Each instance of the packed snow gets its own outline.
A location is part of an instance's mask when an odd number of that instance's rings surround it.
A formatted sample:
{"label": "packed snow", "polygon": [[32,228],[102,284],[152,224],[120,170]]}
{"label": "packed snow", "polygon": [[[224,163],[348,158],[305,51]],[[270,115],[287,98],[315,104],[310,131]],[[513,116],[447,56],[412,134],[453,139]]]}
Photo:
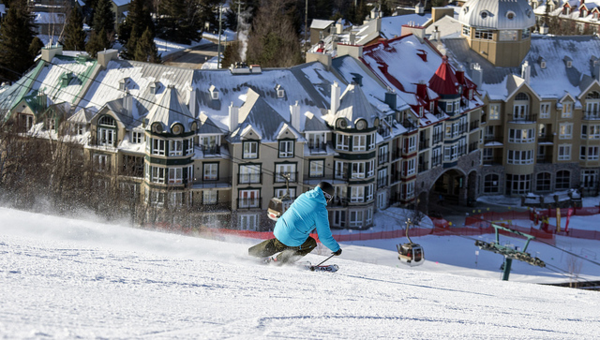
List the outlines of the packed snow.
{"label": "packed snow", "polygon": [[[403,239],[342,243],[343,254],[327,262],[341,266],[337,273],[311,272],[296,266],[279,267],[261,264],[247,256],[247,248],[260,240],[236,238],[214,240],[145,230],[78,219],[69,219],[0,208],[0,334],[5,338],[177,338],[185,339],[260,338],[340,339],[414,338],[591,339],[600,333],[600,316],[597,312],[600,296],[598,292],[541,285],[516,281],[559,280],[555,273],[527,265],[514,263],[510,281],[502,281],[497,268],[501,262],[501,255],[480,253],[478,260],[474,255],[476,249],[470,240],[457,237],[426,236],[412,239],[425,247],[427,260],[421,267],[406,267],[398,262],[394,244],[407,241]],[[312,263],[322,262],[330,252],[326,249],[319,248],[305,258]],[[599,269],[585,263],[580,274],[598,277]],[[536,251],[548,256],[555,251],[557,265],[560,251],[542,247],[534,242]],[[599,241],[586,246],[599,248]]]}

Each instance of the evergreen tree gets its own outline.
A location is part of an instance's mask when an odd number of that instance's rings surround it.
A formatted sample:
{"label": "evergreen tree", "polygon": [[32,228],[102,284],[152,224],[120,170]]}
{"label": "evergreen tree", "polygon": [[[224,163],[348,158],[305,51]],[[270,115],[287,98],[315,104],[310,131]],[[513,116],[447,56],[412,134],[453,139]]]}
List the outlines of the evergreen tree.
{"label": "evergreen tree", "polygon": [[26,0],[13,0],[9,9],[0,27],[0,80],[5,81],[13,81],[19,79],[22,73],[29,69],[34,60],[33,56],[28,52],[34,36],[32,17],[29,11]]}
{"label": "evergreen tree", "polygon": [[227,68],[236,62],[242,62],[240,51],[241,47],[241,42],[238,40],[234,40],[227,46],[223,54],[223,58],[221,61],[221,68]]}
{"label": "evergreen tree", "polygon": [[159,7],[158,26],[157,35],[167,40],[185,44],[189,44],[193,41],[197,41],[201,39],[201,32],[207,15],[211,15],[214,22],[214,13],[211,12],[208,14],[200,9],[202,5],[199,0],[162,0]]}
{"label": "evergreen tree", "polygon": [[28,49],[29,54],[35,59],[35,57],[39,54],[41,50],[44,46],[44,44],[39,37],[35,36],[32,41]]}
{"label": "evergreen tree", "polygon": [[133,0],[130,5],[130,10],[125,24],[120,26],[120,32],[123,32],[120,40],[124,47],[121,53],[122,56],[127,59],[134,59],[134,54],[136,53],[138,41],[146,30],[149,30],[153,40],[155,36],[155,29],[150,10],[150,3],[146,0]]}
{"label": "evergreen tree", "polygon": [[92,58],[97,58],[97,52],[104,50],[109,43],[106,33],[103,29],[99,33],[93,31],[88,42],[86,45],[86,50]]}
{"label": "evergreen tree", "polygon": [[77,8],[73,8],[67,19],[67,21],[64,33],[65,37],[63,43],[63,45],[66,50],[79,51],[85,51],[85,44],[86,34],[83,28],[83,17]]}
{"label": "evergreen tree", "polygon": [[296,30],[294,29],[291,18],[285,14],[289,1],[271,0],[263,0],[260,7],[248,40],[247,55],[247,59],[248,63],[257,63],[264,67],[288,67],[302,63],[302,57],[300,47],[300,40]]}
{"label": "evergreen tree", "polygon": [[154,42],[154,37],[150,28],[147,28],[142,35],[137,44],[134,57],[135,61],[141,61],[155,63],[160,63],[161,59],[158,53],[157,48]]}
{"label": "evergreen tree", "polygon": [[114,34],[115,20],[114,14],[111,9],[111,5],[109,0],[98,0],[97,4],[94,10],[93,20],[92,27],[95,32],[99,32],[103,30],[111,36]]}

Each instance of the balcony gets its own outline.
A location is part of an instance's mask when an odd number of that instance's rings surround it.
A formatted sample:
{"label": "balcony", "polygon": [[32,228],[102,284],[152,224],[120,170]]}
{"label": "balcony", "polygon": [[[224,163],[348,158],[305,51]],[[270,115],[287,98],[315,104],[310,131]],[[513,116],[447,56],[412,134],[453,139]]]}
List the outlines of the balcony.
{"label": "balcony", "polygon": [[403,127],[407,129],[409,131],[416,130],[417,128],[417,124],[411,121],[412,120],[404,119],[401,123]]}
{"label": "balcony", "polygon": [[429,170],[429,163],[427,162],[419,162],[418,168],[418,172],[421,173],[425,171]]}
{"label": "balcony", "polygon": [[554,141],[554,136],[552,135],[548,135],[544,136],[539,136],[537,142],[540,143],[544,142],[549,143],[553,143]]}
{"label": "balcony", "polygon": [[438,166],[442,164],[442,155],[440,154],[441,155],[434,156],[431,158],[432,168]]}
{"label": "balcony", "polygon": [[258,197],[260,198],[243,198],[237,199],[237,209],[254,209],[258,208],[259,209],[261,208],[261,204],[262,198]]}
{"label": "balcony", "polygon": [[385,153],[380,153],[378,156],[378,165],[381,165],[388,162],[389,158],[389,152],[383,152]]}
{"label": "balcony", "polygon": [[470,131],[473,131],[477,129],[478,127],[479,129],[480,123],[479,125],[479,120],[475,120],[477,121],[470,122]]}
{"label": "balcony", "polygon": [[249,173],[251,174],[245,173],[238,173],[238,184],[261,184],[262,182],[262,173]]}
{"label": "balcony", "polygon": [[469,123],[462,123],[464,124],[459,124],[458,129],[459,134],[463,134],[468,132],[469,131]]}
{"label": "balcony", "polygon": [[485,135],[484,138],[484,143],[496,142],[501,143],[502,143],[502,139],[501,137],[497,137],[492,135]]}
{"label": "balcony", "polygon": [[347,207],[349,202],[347,198],[338,196],[336,195],[333,200],[329,203],[329,206],[334,207]]}
{"label": "balcony", "polygon": [[402,154],[402,151],[399,147],[398,149],[394,150],[391,155],[392,155],[392,161],[395,161],[401,158]]}
{"label": "balcony", "polygon": [[433,144],[437,144],[442,142],[444,138],[444,136],[442,132],[438,132],[433,134]]}
{"label": "balcony", "polygon": [[283,176],[285,175],[289,176],[289,182],[292,183],[297,182],[298,174],[298,172],[291,172],[293,173],[286,172],[280,173],[282,172],[277,172],[273,177],[274,183],[286,183],[286,178]]}
{"label": "balcony", "polygon": [[478,149],[478,144],[480,143],[476,142],[474,142],[469,144],[469,153],[474,151]]}
{"label": "balcony", "polygon": [[195,178],[192,183],[192,188],[196,189],[213,188],[230,188],[232,184],[231,181],[231,177],[218,178],[215,176],[210,176],[208,175],[200,178]]}
{"label": "balcony", "polygon": [[583,120],[600,120],[600,111],[598,110],[593,110],[589,111],[583,111]]}
{"label": "balcony", "polygon": [[402,177],[402,176],[400,171],[396,171],[391,173],[390,180],[391,181],[390,185],[395,183],[401,181]]}
{"label": "balcony", "polygon": [[537,120],[537,114],[531,114],[531,113],[515,115],[511,113],[507,115],[508,117],[509,122],[522,122],[535,123]]}
{"label": "balcony", "polygon": [[380,177],[377,181],[377,186],[378,190],[380,188],[386,187],[388,184],[388,179],[386,175],[385,177],[381,178]]}
{"label": "balcony", "polygon": [[326,143],[315,143],[311,141],[311,142],[308,143],[308,146],[310,154],[323,154],[327,152],[327,150]]}
{"label": "balcony", "polygon": [[221,146],[219,145],[200,145],[199,147],[200,149],[203,153],[205,157],[208,156],[217,156],[221,154]]}
{"label": "balcony", "polygon": [[429,148],[429,139],[424,139],[419,141],[419,150],[421,150]]}

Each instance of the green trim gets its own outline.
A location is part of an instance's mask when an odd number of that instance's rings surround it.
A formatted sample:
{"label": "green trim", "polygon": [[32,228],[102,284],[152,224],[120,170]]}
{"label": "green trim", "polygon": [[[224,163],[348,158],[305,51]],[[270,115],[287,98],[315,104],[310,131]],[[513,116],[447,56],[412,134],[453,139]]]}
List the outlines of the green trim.
{"label": "green trim", "polygon": [[[260,157],[260,142],[256,140],[245,140],[247,141],[242,141],[242,159],[259,159]],[[256,151],[257,157],[253,158],[248,158],[244,157],[244,153],[245,145],[248,143],[256,143],[257,145]]]}
{"label": "green trim", "polygon": [[[278,145],[277,158],[280,159],[294,158],[295,156],[295,140],[293,139],[289,139],[285,138],[287,139],[282,139],[278,140]],[[291,142],[292,144],[292,149],[291,147],[292,152],[292,156],[286,157],[282,157],[280,156],[281,150],[281,143],[283,142]]]}
{"label": "green trim", "polygon": [[202,181],[206,181],[204,179],[205,168],[203,168],[207,165],[212,165],[216,164],[217,166],[217,176],[216,180],[208,180],[211,181],[218,181],[220,178],[220,162],[203,162],[201,171],[202,171],[200,175],[202,176]]}

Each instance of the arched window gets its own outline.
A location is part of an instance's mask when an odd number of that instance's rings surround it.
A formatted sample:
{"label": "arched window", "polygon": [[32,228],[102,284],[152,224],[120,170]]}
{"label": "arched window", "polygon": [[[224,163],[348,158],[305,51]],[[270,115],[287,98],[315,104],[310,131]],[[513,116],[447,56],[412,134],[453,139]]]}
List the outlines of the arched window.
{"label": "arched window", "polygon": [[540,192],[541,191],[550,191],[551,189],[551,174],[547,172],[541,172],[543,173],[538,173],[536,176],[536,191]]}
{"label": "arched window", "polygon": [[560,189],[569,189],[570,187],[570,171],[566,170],[557,171],[555,189],[559,190]]}
{"label": "arched window", "polygon": [[499,175],[497,174],[489,174],[484,177],[484,187],[483,192],[486,193],[498,193],[499,191]]}
{"label": "arched window", "polygon": [[115,119],[107,115],[105,115],[100,118],[98,123],[99,125],[116,127],[116,123]]}

